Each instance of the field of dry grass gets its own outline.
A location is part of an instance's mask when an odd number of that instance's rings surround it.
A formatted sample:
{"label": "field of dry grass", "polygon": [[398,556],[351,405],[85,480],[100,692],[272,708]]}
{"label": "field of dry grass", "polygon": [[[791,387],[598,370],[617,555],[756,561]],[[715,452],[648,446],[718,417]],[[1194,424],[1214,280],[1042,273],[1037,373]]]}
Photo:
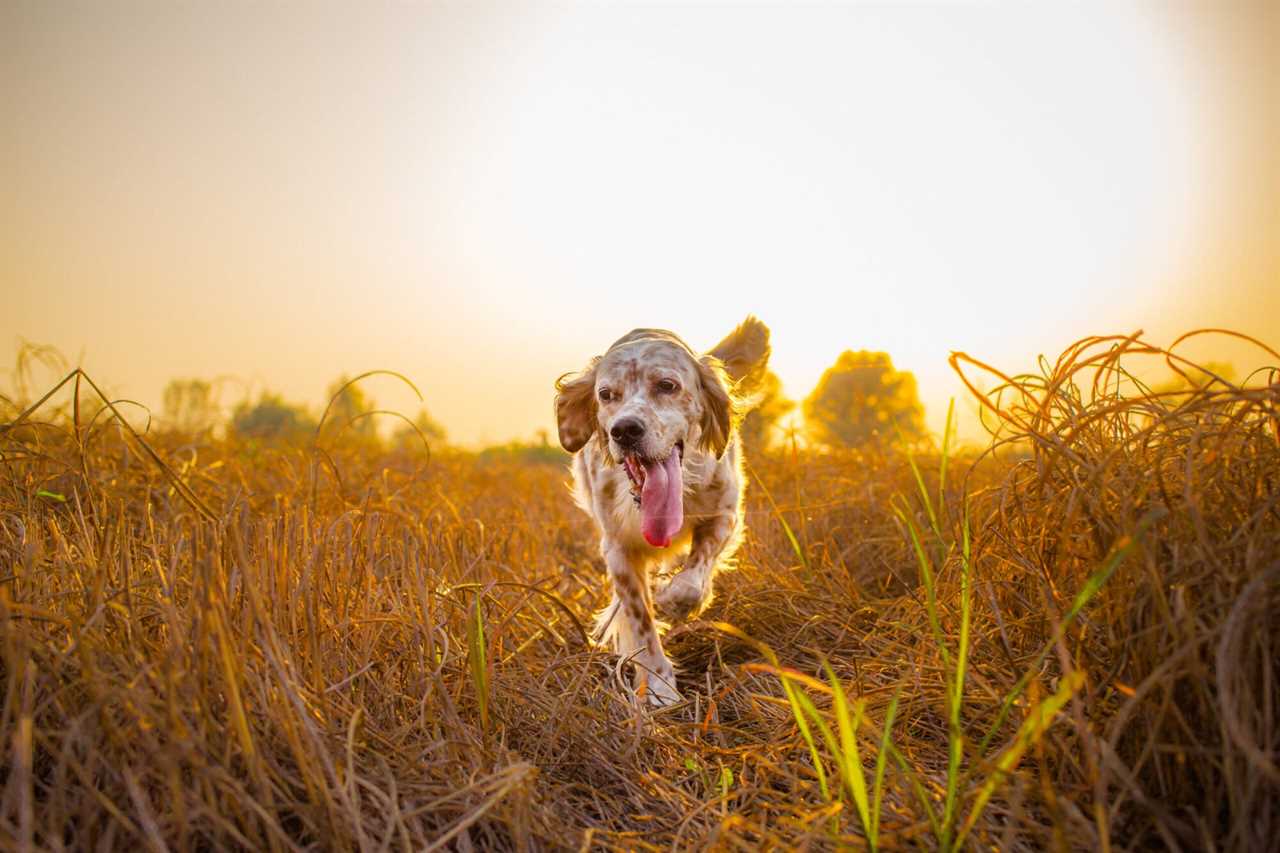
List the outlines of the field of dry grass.
{"label": "field of dry grass", "polygon": [[[583,626],[608,597],[588,521],[570,502],[563,466],[504,456],[381,451],[331,438],[322,447],[253,445],[152,431],[142,443],[119,426],[81,375],[25,416],[28,399],[5,402],[0,424],[0,637],[2,660],[0,847],[56,849],[657,849],[661,848],[1274,849],[1280,829],[1280,385],[1211,382],[1198,391],[1157,395],[1126,378],[1149,347],[1131,339],[1085,341],[1034,376],[1014,376],[985,399],[1003,440],[992,452],[846,453],[783,450],[751,458],[748,539],[707,614],[668,635],[687,704],[653,714],[627,695],[625,665],[587,644]],[[961,356],[956,366],[990,386],[1004,380]]]}

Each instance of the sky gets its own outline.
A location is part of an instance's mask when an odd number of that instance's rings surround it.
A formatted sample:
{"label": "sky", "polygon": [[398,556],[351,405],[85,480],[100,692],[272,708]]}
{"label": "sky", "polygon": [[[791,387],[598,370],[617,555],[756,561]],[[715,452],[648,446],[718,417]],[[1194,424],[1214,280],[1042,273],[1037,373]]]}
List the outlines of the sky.
{"label": "sky", "polygon": [[[957,350],[1017,373],[1084,336],[1138,331],[1161,344],[1194,327],[1222,326],[1280,344],[1280,7],[1268,3],[836,5],[568,5],[178,4],[104,1],[0,3],[0,364],[25,340],[57,347],[113,392],[157,407],[170,378],[218,378],[226,405],[269,388],[319,409],[334,378],[379,368],[405,373],[455,441],[469,446],[554,433],[551,385],[634,326],[666,327],[706,349],[750,312],[773,327],[773,365],[790,397],[802,399],[843,349],[882,350],[917,377],[930,426],[938,430],[953,395],[972,435],[972,405],[946,361]],[[363,386],[378,403],[413,415],[419,405],[397,381],[382,376]],[[1236,344],[1206,341],[1189,354],[1254,367],[1266,359]]]}

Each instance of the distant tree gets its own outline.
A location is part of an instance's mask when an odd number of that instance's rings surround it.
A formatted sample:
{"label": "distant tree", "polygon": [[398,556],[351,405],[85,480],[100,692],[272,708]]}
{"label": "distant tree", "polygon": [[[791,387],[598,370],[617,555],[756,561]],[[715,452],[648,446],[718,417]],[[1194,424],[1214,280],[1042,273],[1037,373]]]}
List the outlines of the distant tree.
{"label": "distant tree", "polygon": [[263,392],[256,404],[250,405],[247,401],[240,404],[232,415],[231,431],[238,437],[265,440],[295,440],[314,430],[316,423],[303,407],[286,403],[280,395],[272,392]]}
{"label": "distant tree", "polygon": [[426,438],[430,449],[435,449],[447,441],[447,433],[443,426],[436,421],[425,408],[420,410],[413,422],[416,430],[401,422],[401,427],[395,432],[395,442],[398,447],[411,449],[421,447],[419,432]]}
{"label": "distant tree", "polygon": [[769,446],[780,420],[795,408],[795,402],[785,397],[782,392],[782,384],[777,375],[771,371],[767,371],[761,379],[757,387],[758,403],[743,420],[740,429],[743,446],[749,450],[760,450]]}
{"label": "distant tree", "polygon": [[856,447],[869,443],[895,443],[900,432],[909,443],[927,436],[915,379],[912,373],[895,369],[888,354],[882,352],[844,351],[834,365],[825,371],[816,387],[803,403],[806,433],[816,442],[830,446]]}
{"label": "distant tree", "polygon": [[558,443],[550,443],[548,433],[544,428],[536,431],[536,440],[532,442],[514,440],[503,445],[489,446],[480,451],[477,457],[481,462],[512,461],[528,464],[537,464],[564,465],[571,456],[563,450]]}
{"label": "distant tree", "polygon": [[349,377],[343,375],[328,388],[328,395],[331,400],[323,426],[323,434],[327,436],[336,436],[340,433],[366,440],[377,440],[377,425],[372,416],[356,419],[359,415],[376,410],[376,403],[363,392],[357,383],[348,385]]}
{"label": "distant tree", "polygon": [[212,386],[208,381],[197,379],[176,379],[169,382],[163,391],[163,406],[164,416],[169,425],[183,433],[200,433],[213,427],[218,419],[218,407],[213,397]]}

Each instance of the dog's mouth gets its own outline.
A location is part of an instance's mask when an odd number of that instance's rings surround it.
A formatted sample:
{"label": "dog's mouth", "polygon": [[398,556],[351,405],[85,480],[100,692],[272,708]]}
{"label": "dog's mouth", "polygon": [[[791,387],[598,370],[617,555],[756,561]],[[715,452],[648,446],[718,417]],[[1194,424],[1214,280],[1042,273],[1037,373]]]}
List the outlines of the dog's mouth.
{"label": "dog's mouth", "polygon": [[641,512],[641,528],[646,541],[654,547],[667,547],[683,525],[683,491],[682,476],[683,442],[677,442],[666,459],[651,459],[629,452],[624,454],[622,464],[632,484],[631,494]]}

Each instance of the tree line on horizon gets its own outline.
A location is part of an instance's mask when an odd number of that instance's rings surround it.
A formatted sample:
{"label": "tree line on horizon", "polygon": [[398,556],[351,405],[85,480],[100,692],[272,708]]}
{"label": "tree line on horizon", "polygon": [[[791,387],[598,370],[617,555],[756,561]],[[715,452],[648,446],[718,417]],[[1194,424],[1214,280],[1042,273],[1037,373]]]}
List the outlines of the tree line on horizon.
{"label": "tree line on horizon", "polygon": [[[896,369],[887,352],[845,350],[823,374],[808,396],[798,402],[785,397],[779,377],[769,370],[749,389],[756,403],[741,425],[741,437],[748,450],[758,450],[801,437],[811,446],[834,448],[880,448],[901,443],[913,446],[928,439],[914,374]],[[323,442],[341,438],[384,448],[389,441],[379,433],[379,419],[393,423],[389,438],[392,447],[436,449],[449,442],[445,428],[423,407],[411,420],[397,412],[382,412],[358,384],[342,376],[328,387],[329,402],[323,421],[306,406],[288,401],[281,393],[265,389],[254,399],[246,397],[225,416],[217,393],[224,381],[188,378],[170,380],[163,392],[161,426],[178,433],[197,435],[221,430],[227,438],[252,443],[279,444],[308,441],[317,436]],[[54,347],[24,341],[20,346],[11,375],[13,387],[0,394],[0,404],[19,412],[34,399],[39,366],[58,374],[71,369],[68,360]],[[1181,371],[1140,390],[1161,396],[1190,394],[1214,380],[1235,381],[1238,372],[1229,362],[1209,361],[1191,372]],[[566,454],[540,429],[532,441],[514,441],[486,448],[481,455],[518,457],[543,461],[561,461]],[[798,427],[784,422],[797,408],[804,419]]]}
{"label": "tree line on horizon", "polygon": [[[845,350],[823,374],[814,389],[798,404],[784,395],[779,377],[769,370],[755,389],[756,404],[741,424],[742,441],[749,450],[769,448],[781,435],[780,424],[799,406],[804,419],[801,434],[811,443],[835,449],[918,442],[928,437],[914,374],[896,369],[888,353]],[[225,425],[228,437],[257,442],[287,442],[309,437],[320,427],[319,420],[305,405],[290,402],[277,392],[265,390],[254,400],[242,400],[232,411]],[[222,417],[214,384],[204,379],[173,379],[165,388],[162,401],[164,424],[177,431],[196,434],[210,431],[221,425]],[[375,402],[345,375],[330,385],[328,395],[331,401],[320,432],[321,439],[343,435],[370,444],[380,443]],[[411,447],[425,439],[430,447],[447,443],[447,431],[423,407],[411,422],[403,420],[392,431],[391,440],[395,446]],[[546,446],[548,437],[540,433],[539,442]]]}

